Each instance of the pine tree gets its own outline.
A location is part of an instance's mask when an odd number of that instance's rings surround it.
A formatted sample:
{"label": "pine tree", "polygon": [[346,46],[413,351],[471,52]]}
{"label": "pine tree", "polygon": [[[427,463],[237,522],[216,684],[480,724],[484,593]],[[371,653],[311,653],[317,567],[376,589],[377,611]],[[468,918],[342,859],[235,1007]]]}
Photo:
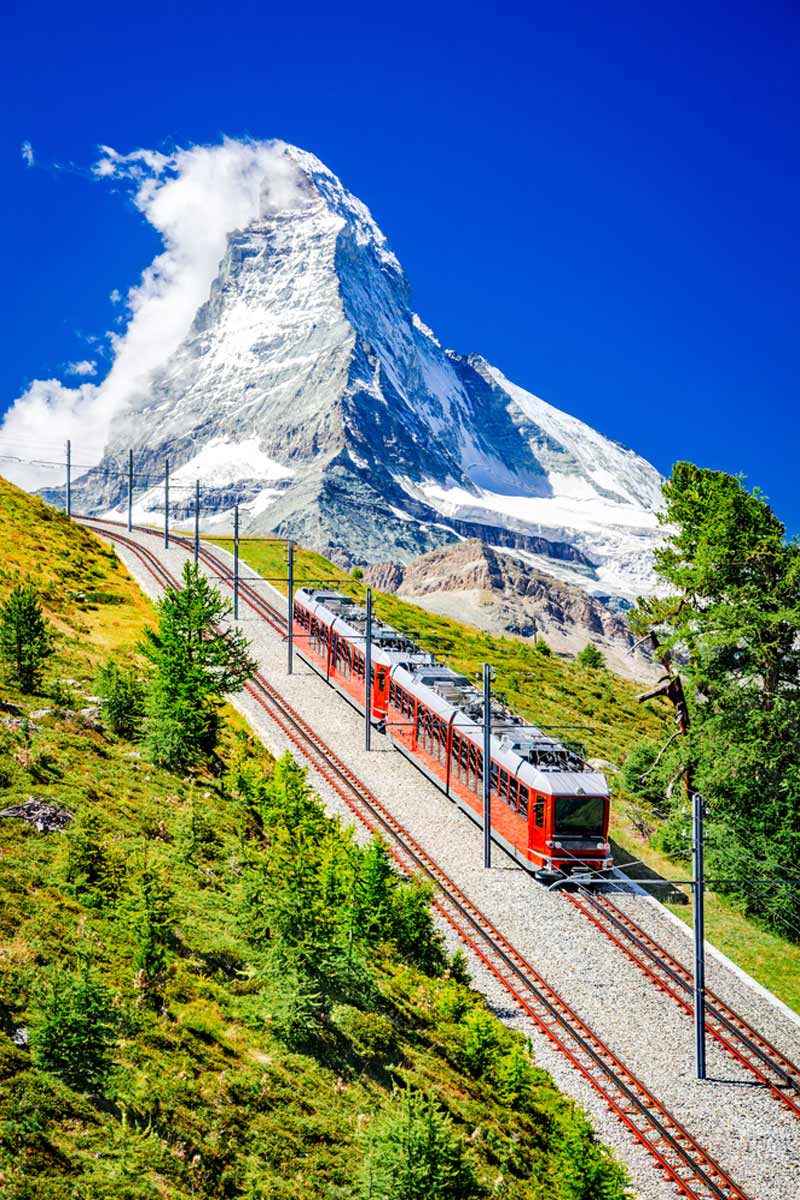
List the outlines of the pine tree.
{"label": "pine tree", "polygon": [[577,655],[577,661],[583,666],[591,670],[596,670],[605,666],[605,658],[601,651],[592,643],[588,643]]}
{"label": "pine tree", "polygon": [[107,989],[85,964],[79,975],[58,974],[51,979],[47,995],[35,1019],[31,1040],[34,1063],[55,1074],[74,1088],[87,1091],[101,1088],[112,1066],[110,1051],[115,1041],[112,999]]}
{"label": "pine tree", "polygon": [[256,672],[257,664],[249,653],[249,644],[238,629],[228,630],[219,627],[231,611],[231,606],[210,583],[196,564],[186,563],[183,573],[183,588],[170,588],[158,603],[159,625],[157,630],[147,630],[142,650],[154,667],[146,701],[145,737],[152,759],[160,765],[175,769],[185,766],[216,746],[219,723],[219,708],[225,695],[239,691]]}
{"label": "pine tree", "polygon": [[144,714],[144,689],[142,683],[133,670],[121,668],[114,660],[108,660],[100,669],[97,676],[97,689],[102,701],[103,714],[110,729],[119,737],[132,738],[139,732]]}
{"label": "pine tree", "polygon": [[477,1179],[469,1153],[453,1129],[451,1120],[432,1099],[417,1091],[407,1090],[391,1101],[375,1124],[363,1174],[361,1200],[473,1200],[485,1194]]}
{"label": "pine tree", "polygon": [[[739,478],[679,462],[663,488],[666,504],[660,519],[670,529],[664,545],[655,552],[655,568],[670,594],[639,600],[630,621],[637,634],[656,628],[662,649],[671,650],[681,666],[691,718],[688,742],[680,745],[681,759],[694,765],[694,784],[710,805],[708,870],[728,883],[719,886],[740,898],[745,909],[796,941],[800,936],[800,895],[791,884],[761,888],[747,881],[754,877],[793,877],[800,852],[800,600],[800,543],[787,538],[785,529],[758,490],[749,493]],[[674,852],[685,844],[677,800],[664,831]]]}
{"label": "pine tree", "polygon": [[41,682],[46,661],[53,652],[54,646],[53,634],[44,617],[36,589],[28,580],[14,588],[5,604],[0,609],[0,658],[4,662],[8,674],[26,694],[34,692]]}

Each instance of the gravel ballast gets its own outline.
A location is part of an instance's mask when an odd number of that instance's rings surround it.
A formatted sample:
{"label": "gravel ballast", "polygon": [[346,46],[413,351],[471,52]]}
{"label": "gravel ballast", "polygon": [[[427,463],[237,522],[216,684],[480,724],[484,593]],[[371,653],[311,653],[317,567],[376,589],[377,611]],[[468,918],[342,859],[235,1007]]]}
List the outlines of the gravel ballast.
{"label": "gravel ballast", "polygon": [[[558,894],[546,891],[495,846],[493,870],[482,869],[482,832],[382,736],[373,731],[371,753],[364,751],[363,718],[297,657],[293,676],[288,676],[286,642],[240,599],[240,626],[250,639],[263,675],[314,728],[518,950],[754,1200],[797,1200],[800,1190],[800,1122],[713,1040],[708,1041],[708,1081],[694,1080],[693,1028],[690,1017],[650,982],[618,949]],[[498,981],[471,955],[473,979],[502,1018],[530,1036],[537,1061],[550,1072],[560,1087],[585,1105],[600,1136],[630,1168],[637,1195],[646,1200],[666,1200],[677,1192],[592,1088],[529,1020],[523,1019]],[[796,1063],[800,1061],[800,1024],[746,980],[709,954],[707,985]],[[691,964],[691,943],[670,914],[646,897],[626,896],[613,899],[681,961]],[[253,698],[241,693],[234,703],[275,754],[296,749]],[[190,555],[174,542],[167,551],[155,535],[131,534],[177,577]],[[134,555],[118,544],[117,552],[148,595],[155,598],[161,589]],[[312,769],[309,775],[330,809],[352,824],[353,816],[345,804]],[[286,600],[262,581],[257,591],[285,608]],[[249,567],[240,564],[242,579],[257,577]]]}

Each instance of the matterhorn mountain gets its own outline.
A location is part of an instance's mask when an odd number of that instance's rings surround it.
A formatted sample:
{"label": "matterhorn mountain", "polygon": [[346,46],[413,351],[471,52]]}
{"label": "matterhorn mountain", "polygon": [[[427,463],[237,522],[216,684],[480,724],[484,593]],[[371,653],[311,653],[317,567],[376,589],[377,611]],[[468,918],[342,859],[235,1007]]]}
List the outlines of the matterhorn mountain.
{"label": "matterhorn mountain", "polygon": [[[103,462],[75,485],[76,504],[93,513],[124,512],[126,480],[121,467],[132,447],[138,474],[161,480],[165,459],[170,462],[172,519],[179,523],[190,515],[195,478],[201,480],[204,528],[229,528],[233,503],[239,499],[243,532],[287,534],[346,565],[393,561],[402,565],[437,548],[474,538],[587,593],[624,603],[652,586],[651,555],[658,538],[656,514],[661,501],[659,473],[644,459],[509,381],[483,357],[446,350],[414,311],[408,279],[366,207],[313,155],[290,146],[282,147],[294,185],[273,190],[265,177],[257,220],[230,234],[216,279],[181,345],[114,422]],[[136,516],[152,522],[163,512],[163,491],[158,485],[136,495]]]}

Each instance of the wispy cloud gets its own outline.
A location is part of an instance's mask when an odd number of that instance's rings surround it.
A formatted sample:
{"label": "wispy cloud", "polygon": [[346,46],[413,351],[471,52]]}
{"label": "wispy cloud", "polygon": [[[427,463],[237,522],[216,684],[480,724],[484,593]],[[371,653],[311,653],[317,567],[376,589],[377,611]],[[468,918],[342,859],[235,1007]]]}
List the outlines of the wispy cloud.
{"label": "wispy cloud", "polygon": [[65,367],[65,373],[69,375],[82,376],[93,376],[97,374],[97,367],[96,362],[87,360],[78,361],[67,363]]}
{"label": "wispy cloud", "polygon": [[[162,237],[164,249],[143,272],[140,280],[124,297],[116,290],[110,295],[113,303],[125,302],[122,331],[107,334],[113,363],[104,380],[68,388],[56,380],[36,380],[5,415],[0,438],[30,443],[71,438],[83,464],[97,462],[102,455],[113,420],[148,383],[185,337],[198,308],[207,300],[231,231],[246,226],[264,210],[290,207],[300,199],[298,170],[284,143],[224,140],[221,144],[180,149],[169,155],[145,149],[122,155],[110,147],[100,146],[101,155],[90,171],[94,179],[122,184],[130,190],[135,205]],[[49,481],[36,468],[19,466],[8,473],[23,486],[33,487]]]}
{"label": "wispy cloud", "polygon": [[24,140],[21,145],[20,150],[23,160],[28,167],[32,167],[35,163],[35,157],[32,145],[29,140]]}

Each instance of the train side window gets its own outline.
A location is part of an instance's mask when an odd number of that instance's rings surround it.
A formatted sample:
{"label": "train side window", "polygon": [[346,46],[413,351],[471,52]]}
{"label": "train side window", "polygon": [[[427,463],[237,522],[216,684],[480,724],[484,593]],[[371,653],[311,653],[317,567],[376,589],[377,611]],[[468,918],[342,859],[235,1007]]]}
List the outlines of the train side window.
{"label": "train side window", "polygon": [[493,762],[491,765],[491,790],[494,796],[499,796],[499,769],[497,764]]}
{"label": "train side window", "polygon": [[526,785],[519,784],[519,809],[520,813],[523,817],[527,817],[528,813],[529,791]]}
{"label": "train side window", "polygon": [[535,823],[538,828],[543,828],[544,824],[544,812],[545,806],[544,799],[537,794],[534,809],[534,815]]}
{"label": "train side window", "polygon": [[515,810],[518,808],[518,782],[516,778],[512,776],[510,779],[509,796],[509,805]]}

